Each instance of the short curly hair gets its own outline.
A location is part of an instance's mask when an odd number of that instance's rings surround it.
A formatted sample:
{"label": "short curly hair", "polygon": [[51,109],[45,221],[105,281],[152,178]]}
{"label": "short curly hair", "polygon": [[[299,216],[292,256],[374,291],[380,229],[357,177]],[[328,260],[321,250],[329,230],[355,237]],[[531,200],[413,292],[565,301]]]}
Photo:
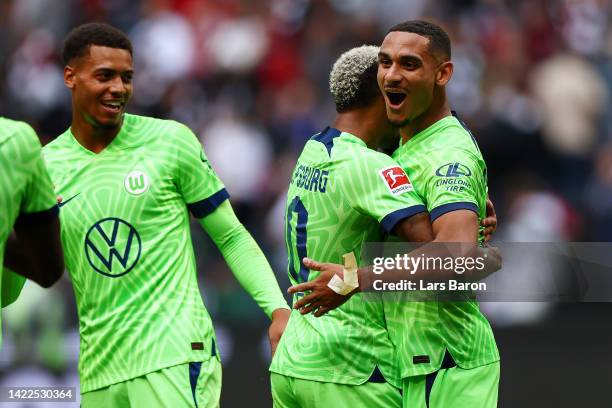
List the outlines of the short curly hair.
{"label": "short curly hair", "polygon": [[330,74],[330,90],[333,96],[337,112],[342,113],[352,109],[369,106],[380,94],[376,78],[378,63],[378,59],[379,47],[370,45],[365,45],[351,49],[343,53],[335,62]]}
{"label": "short curly hair", "polygon": [[70,64],[73,59],[81,57],[87,54],[90,46],[95,45],[123,49],[128,51],[133,56],[132,45],[127,35],[120,30],[108,24],[95,22],[81,25],[73,29],[66,37],[63,44],[62,53],[62,58],[65,65]]}
{"label": "short curly hair", "polygon": [[444,61],[447,61],[451,59],[451,43],[448,34],[439,26],[430,22],[422,20],[410,20],[398,24],[390,28],[387,33],[388,34],[392,32],[403,32],[414,33],[429,39],[429,49],[432,54],[437,55]]}

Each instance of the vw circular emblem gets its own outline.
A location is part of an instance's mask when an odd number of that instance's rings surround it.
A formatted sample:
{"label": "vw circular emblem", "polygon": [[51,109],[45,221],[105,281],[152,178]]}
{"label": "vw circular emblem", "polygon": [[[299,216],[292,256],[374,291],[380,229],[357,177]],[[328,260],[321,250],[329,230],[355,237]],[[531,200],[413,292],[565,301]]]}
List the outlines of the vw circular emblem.
{"label": "vw circular emblem", "polygon": [[136,229],[129,223],[119,218],[109,217],[96,222],[88,231],[85,237],[84,248],[88,262],[95,271],[105,276],[114,278],[122,276],[130,272],[138,262],[141,254],[141,239]]}
{"label": "vw circular emblem", "polygon": [[148,190],[150,183],[148,176],[144,172],[140,171],[133,171],[128,173],[124,181],[124,186],[127,192],[133,195],[140,195],[144,193]]}

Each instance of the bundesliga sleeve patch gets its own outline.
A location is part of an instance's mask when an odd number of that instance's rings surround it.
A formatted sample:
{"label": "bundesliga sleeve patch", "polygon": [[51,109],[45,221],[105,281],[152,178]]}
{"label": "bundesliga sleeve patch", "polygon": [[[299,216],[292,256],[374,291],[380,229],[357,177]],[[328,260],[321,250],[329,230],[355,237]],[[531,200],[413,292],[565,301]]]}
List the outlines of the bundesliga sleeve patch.
{"label": "bundesliga sleeve patch", "polygon": [[412,186],[407,175],[402,168],[398,166],[381,169],[379,173],[385,182],[392,194],[397,195],[407,192],[412,190]]}

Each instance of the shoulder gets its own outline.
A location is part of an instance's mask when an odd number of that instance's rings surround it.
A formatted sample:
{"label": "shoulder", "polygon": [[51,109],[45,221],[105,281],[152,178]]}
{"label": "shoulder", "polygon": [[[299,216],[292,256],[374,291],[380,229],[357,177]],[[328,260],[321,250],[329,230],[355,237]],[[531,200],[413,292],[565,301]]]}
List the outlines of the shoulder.
{"label": "shoulder", "polygon": [[28,162],[34,159],[40,155],[41,144],[35,132],[31,126],[24,122],[2,118],[0,124],[0,145],[4,145],[3,154],[13,162]]}
{"label": "shoulder", "polygon": [[363,169],[381,169],[385,167],[397,166],[397,162],[390,156],[373,149],[371,149],[364,145],[355,143],[345,143],[346,147],[340,150],[340,155],[346,159],[345,163],[350,167],[356,166]]}
{"label": "shoulder", "polygon": [[150,146],[154,149],[164,151],[168,153],[182,150],[188,146],[193,146],[195,137],[189,128],[185,125],[179,122],[172,120],[129,114],[125,114],[122,131],[129,135],[124,140],[126,144],[137,146]]}
{"label": "shoulder", "polygon": [[132,131],[140,131],[160,133],[164,133],[168,135],[172,134],[172,135],[183,132],[190,131],[187,126],[177,121],[169,119],[165,119],[129,114],[125,114],[125,122],[127,126],[129,126]]}
{"label": "shoulder", "polygon": [[481,156],[479,148],[474,137],[466,125],[459,121],[455,116],[447,120],[445,126],[441,128],[431,140],[431,147],[441,152],[463,152],[466,154],[476,156]]}
{"label": "shoulder", "polygon": [[411,145],[409,142],[399,148],[394,154],[394,158],[403,162],[407,161],[413,166],[423,169],[431,168],[432,174],[447,170],[453,172],[452,168],[460,168],[466,166],[473,170],[486,167],[485,163],[476,141],[468,129],[463,126],[455,117],[446,120],[443,126],[423,140]]}
{"label": "shoulder", "polygon": [[44,146],[42,149],[45,160],[49,160],[56,156],[64,154],[65,150],[69,145],[69,139],[71,136],[69,128],[63,133],[61,134],[52,141]]}
{"label": "shoulder", "polygon": [[156,118],[152,117],[129,114],[125,114],[124,118],[123,129],[121,129],[129,134],[133,141],[136,140],[145,143],[153,139],[160,139],[165,140],[173,137],[182,128],[181,124],[173,120]]}
{"label": "shoulder", "polygon": [[36,147],[40,147],[40,143],[33,128],[25,122],[12,120],[7,118],[0,118],[0,143],[10,140],[14,142],[19,147],[24,149]]}
{"label": "shoulder", "polygon": [[345,149],[342,160],[340,160],[339,171],[339,175],[341,179],[346,181],[351,188],[373,189],[376,186],[384,186],[385,182],[389,183],[407,176],[401,167],[393,158],[388,155],[369,148],[366,146],[353,144],[350,148]]}
{"label": "shoulder", "polygon": [[162,144],[167,146],[171,150],[193,147],[196,143],[199,144],[199,140],[188,126],[180,122],[169,119],[162,119],[142,116],[130,115],[133,124],[147,129],[147,133],[155,136]]}

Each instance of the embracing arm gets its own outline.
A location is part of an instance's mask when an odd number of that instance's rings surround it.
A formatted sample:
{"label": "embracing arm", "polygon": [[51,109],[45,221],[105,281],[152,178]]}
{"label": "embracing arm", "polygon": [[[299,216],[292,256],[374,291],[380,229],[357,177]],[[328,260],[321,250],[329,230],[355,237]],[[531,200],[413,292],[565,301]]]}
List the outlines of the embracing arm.
{"label": "embracing arm", "polygon": [[[478,230],[478,218],[475,212],[468,210],[455,210],[447,213],[437,218],[431,227],[428,219],[421,214],[402,220],[396,227],[394,231],[406,241],[419,242],[426,242],[434,237],[431,245],[427,244],[419,249],[419,253],[425,253],[429,256],[444,257],[448,256],[457,257],[463,257],[467,256],[487,258],[484,270],[469,269],[460,277],[470,281],[478,281],[501,268],[501,255],[496,248],[483,248],[470,243],[477,242]],[[309,259],[304,259],[304,265],[310,269],[320,271],[319,279],[293,286],[289,289],[290,293],[310,291],[308,295],[304,296],[294,304],[294,308],[298,309],[304,314],[314,312],[315,316],[320,316],[346,302],[353,294],[370,286],[372,274],[369,268],[359,268],[359,288],[345,296],[337,294],[326,285],[334,275],[343,276],[343,269],[341,265],[319,262]],[[431,280],[459,277],[452,271],[431,271],[426,271]],[[413,279],[417,276],[402,270],[386,270],[387,276],[394,276],[394,279]],[[487,219],[496,226],[496,219],[494,213],[492,217]],[[446,246],[440,243],[453,243]],[[457,243],[465,243],[468,245],[457,245]]]}

